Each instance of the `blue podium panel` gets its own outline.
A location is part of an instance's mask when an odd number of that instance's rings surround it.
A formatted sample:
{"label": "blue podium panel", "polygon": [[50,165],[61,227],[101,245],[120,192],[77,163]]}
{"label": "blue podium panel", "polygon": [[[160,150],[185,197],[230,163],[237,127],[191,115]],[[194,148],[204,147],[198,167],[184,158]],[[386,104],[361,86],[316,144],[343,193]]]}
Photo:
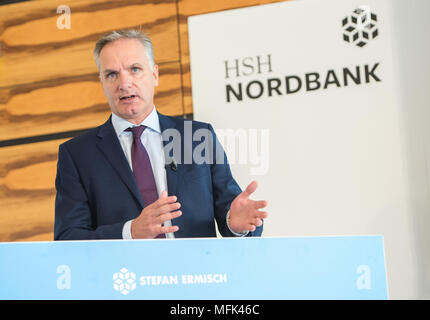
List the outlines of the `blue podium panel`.
{"label": "blue podium panel", "polygon": [[248,238],[152,240],[80,241],[0,243],[0,299],[203,299],[213,300],[228,299],[388,299],[382,236],[329,236],[322,237]]}

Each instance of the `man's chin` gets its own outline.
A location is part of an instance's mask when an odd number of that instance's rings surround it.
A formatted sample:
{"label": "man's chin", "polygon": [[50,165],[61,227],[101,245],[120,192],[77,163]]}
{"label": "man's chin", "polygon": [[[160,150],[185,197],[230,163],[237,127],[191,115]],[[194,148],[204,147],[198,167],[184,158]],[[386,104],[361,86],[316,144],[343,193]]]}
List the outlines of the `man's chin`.
{"label": "man's chin", "polygon": [[142,106],[132,105],[134,106],[120,106],[119,110],[120,112],[116,114],[120,117],[130,122],[137,124],[142,122],[149,114],[152,110],[152,108],[148,108],[144,109],[143,108]]}

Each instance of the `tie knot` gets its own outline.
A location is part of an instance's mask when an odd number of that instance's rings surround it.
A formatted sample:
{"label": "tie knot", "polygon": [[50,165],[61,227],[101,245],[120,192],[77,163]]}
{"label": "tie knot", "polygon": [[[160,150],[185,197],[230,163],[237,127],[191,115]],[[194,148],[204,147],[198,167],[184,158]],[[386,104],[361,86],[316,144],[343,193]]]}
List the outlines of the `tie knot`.
{"label": "tie knot", "polygon": [[125,130],[126,131],[131,131],[134,139],[139,139],[141,136],[143,132],[146,128],[146,126],[142,125],[140,126],[130,127]]}

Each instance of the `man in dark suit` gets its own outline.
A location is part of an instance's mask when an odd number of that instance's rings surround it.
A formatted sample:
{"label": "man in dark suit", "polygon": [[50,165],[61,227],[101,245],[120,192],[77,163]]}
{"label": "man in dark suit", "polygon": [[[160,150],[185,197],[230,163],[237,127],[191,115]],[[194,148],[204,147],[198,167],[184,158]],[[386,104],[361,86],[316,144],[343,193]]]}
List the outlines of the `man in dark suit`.
{"label": "man in dark suit", "polygon": [[[267,217],[267,212],[261,211],[267,205],[266,201],[254,201],[249,198],[258,186],[254,180],[243,192],[233,178],[224,152],[210,124],[165,116],[157,112],[153,102],[154,90],[159,81],[158,67],[154,62],[152,45],[148,37],[140,32],[131,30],[109,33],[97,42],[94,54],[104,92],[113,114],[103,125],[60,145],[56,183],[55,221],[54,240],[94,239],[114,239],[208,237],[216,237],[215,220],[222,236],[259,236],[262,232],[263,219]],[[193,139],[198,132],[199,139]]]}

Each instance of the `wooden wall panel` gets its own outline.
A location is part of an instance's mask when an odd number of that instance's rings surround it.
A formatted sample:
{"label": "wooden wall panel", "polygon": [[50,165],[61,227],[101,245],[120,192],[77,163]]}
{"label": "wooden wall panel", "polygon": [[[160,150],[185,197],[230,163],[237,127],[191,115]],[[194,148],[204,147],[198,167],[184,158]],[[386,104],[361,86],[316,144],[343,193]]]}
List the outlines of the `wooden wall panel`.
{"label": "wooden wall panel", "polygon": [[[97,70],[92,54],[95,43],[102,35],[112,30],[127,28],[141,28],[149,34],[154,44],[156,62],[160,64],[161,72],[158,94],[162,96],[173,94],[171,99],[163,99],[158,107],[167,114],[180,116],[183,112],[180,85],[179,51],[176,6],[175,0],[141,1],[110,1],[102,0],[58,1],[49,0],[18,3],[0,7],[0,41],[2,52],[2,74],[0,78],[0,140],[53,133],[60,131],[75,130],[95,126],[105,120],[109,110],[97,78]],[[57,28],[57,19],[62,15],[55,12],[60,4],[69,6],[71,10],[71,30]]]}
{"label": "wooden wall panel", "polygon": [[56,168],[58,153],[58,146],[68,139],[58,140],[0,148],[0,241],[35,240],[53,240],[54,213],[55,187]]}
{"label": "wooden wall panel", "polygon": [[281,2],[281,0],[237,0],[233,1],[227,0],[207,0],[203,1],[193,0],[178,0],[179,27],[180,37],[181,66],[182,72],[182,81],[183,93],[184,111],[186,114],[193,113],[192,100],[190,67],[189,54],[189,49],[188,26],[187,21],[189,16],[239,8],[277,2]]}
{"label": "wooden wall panel", "polygon": [[[96,41],[104,34],[114,29],[137,28],[142,27],[152,38],[158,63],[180,60],[177,33],[176,6],[174,0],[166,1],[108,1],[104,0],[66,1],[46,1],[26,2],[2,7],[0,14],[0,40],[4,62],[4,75],[1,80],[0,87],[13,86],[20,84],[93,73],[97,72],[92,56],[92,52]],[[59,4],[68,5],[71,10],[71,29],[57,29],[57,20],[60,15],[55,12]]]}

